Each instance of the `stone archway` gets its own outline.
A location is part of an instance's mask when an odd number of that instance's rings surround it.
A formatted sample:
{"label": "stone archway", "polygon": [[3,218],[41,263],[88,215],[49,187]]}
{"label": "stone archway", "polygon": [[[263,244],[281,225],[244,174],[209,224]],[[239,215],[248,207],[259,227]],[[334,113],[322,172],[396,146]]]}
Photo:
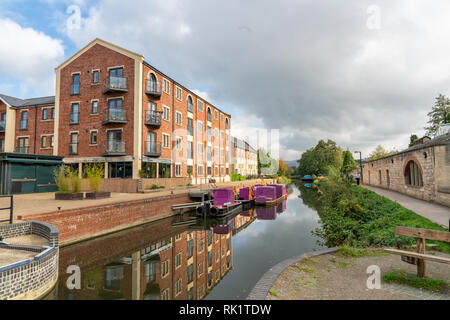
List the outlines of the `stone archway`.
{"label": "stone archway", "polygon": [[423,187],[424,183],[423,182],[423,171],[422,167],[416,157],[410,156],[405,159],[403,167],[403,173],[405,181],[405,185],[413,187]]}

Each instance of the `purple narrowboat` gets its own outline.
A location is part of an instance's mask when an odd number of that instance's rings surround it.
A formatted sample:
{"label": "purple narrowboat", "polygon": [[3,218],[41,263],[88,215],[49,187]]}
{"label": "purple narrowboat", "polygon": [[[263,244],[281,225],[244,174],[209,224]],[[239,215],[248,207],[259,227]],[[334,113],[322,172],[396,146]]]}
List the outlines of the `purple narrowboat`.
{"label": "purple narrowboat", "polygon": [[197,208],[197,214],[200,215],[206,214],[213,217],[218,216],[222,216],[230,214],[242,209],[242,205],[240,202],[236,202],[234,192],[232,188],[224,188],[222,189],[217,189],[213,190],[214,197],[213,202],[205,202],[202,206]]}
{"label": "purple narrowboat", "polygon": [[213,233],[218,234],[229,234],[234,228],[235,223],[234,222],[234,218],[233,218],[225,225],[221,225],[213,228]]}
{"label": "purple narrowboat", "polygon": [[287,199],[287,197],[286,186],[283,184],[270,184],[267,186],[274,186],[276,189],[277,195],[277,199],[283,198]]}
{"label": "purple narrowboat", "polygon": [[269,205],[276,204],[277,199],[276,192],[276,188],[272,186],[258,186],[254,188],[255,204],[258,205]]}

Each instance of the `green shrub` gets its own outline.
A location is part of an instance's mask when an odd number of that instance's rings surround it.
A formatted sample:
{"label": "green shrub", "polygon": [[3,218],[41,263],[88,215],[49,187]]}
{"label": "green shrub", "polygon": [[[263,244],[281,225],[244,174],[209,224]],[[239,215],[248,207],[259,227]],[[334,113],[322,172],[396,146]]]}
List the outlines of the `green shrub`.
{"label": "green shrub", "polygon": [[54,170],[54,176],[55,182],[58,188],[58,193],[71,193],[71,185],[70,180],[68,176],[68,171],[70,171],[70,168],[64,165],[62,165],[55,169]]}
{"label": "green shrub", "polygon": [[104,170],[103,165],[99,163],[94,163],[96,164],[91,164],[86,166],[85,170],[89,183],[90,187],[93,192],[98,192],[100,188],[101,183],[103,180],[104,174]]}
{"label": "green shrub", "polygon": [[232,173],[231,176],[231,181],[245,181],[245,177],[237,173]]}
{"label": "green shrub", "polygon": [[410,286],[417,288],[425,289],[430,291],[445,292],[449,289],[449,283],[446,281],[438,279],[426,278],[420,278],[416,275],[408,274],[404,271],[392,271],[383,275],[383,280],[388,283],[393,282]]}
{"label": "green shrub", "polygon": [[72,187],[72,191],[73,193],[77,193],[81,192],[82,186],[82,179],[79,175],[77,170],[71,170],[69,176],[71,183]]}

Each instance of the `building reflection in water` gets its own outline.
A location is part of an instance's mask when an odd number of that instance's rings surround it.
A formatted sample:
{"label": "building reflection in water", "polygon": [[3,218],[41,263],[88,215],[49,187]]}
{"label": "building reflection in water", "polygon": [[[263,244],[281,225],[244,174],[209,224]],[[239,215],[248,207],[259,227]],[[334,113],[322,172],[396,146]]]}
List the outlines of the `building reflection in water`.
{"label": "building reflection in water", "polygon": [[[258,208],[247,211],[231,218],[199,221],[196,225],[177,227],[171,226],[175,219],[167,219],[148,225],[132,229],[65,248],[60,252],[60,279],[55,296],[59,299],[100,299],[167,300],[171,299],[182,300],[203,299],[227,274],[233,268],[232,237],[243,230],[257,219],[271,218],[285,209],[285,203],[273,208]],[[69,276],[66,272],[68,265],[79,265],[82,277],[80,290],[69,290],[66,285],[66,281]]]}

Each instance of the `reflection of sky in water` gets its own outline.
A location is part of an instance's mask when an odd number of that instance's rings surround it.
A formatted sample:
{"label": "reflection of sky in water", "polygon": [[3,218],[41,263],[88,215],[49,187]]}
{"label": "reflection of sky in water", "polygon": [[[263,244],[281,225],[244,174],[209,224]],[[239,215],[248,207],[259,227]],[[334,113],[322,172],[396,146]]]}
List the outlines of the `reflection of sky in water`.
{"label": "reflection of sky in water", "polygon": [[277,215],[276,220],[257,220],[232,238],[233,268],[208,295],[205,299],[245,299],[255,284],[268,269],[285,259],[304,253],[312,251],[319,248],[316,242],[317,238],[311,235],[311,231],[319,226],[317,213],[303,204],[302,200],[298,196],[301,192],[294,186],[294,192],[289,195],[287,202],[287,210]]}

